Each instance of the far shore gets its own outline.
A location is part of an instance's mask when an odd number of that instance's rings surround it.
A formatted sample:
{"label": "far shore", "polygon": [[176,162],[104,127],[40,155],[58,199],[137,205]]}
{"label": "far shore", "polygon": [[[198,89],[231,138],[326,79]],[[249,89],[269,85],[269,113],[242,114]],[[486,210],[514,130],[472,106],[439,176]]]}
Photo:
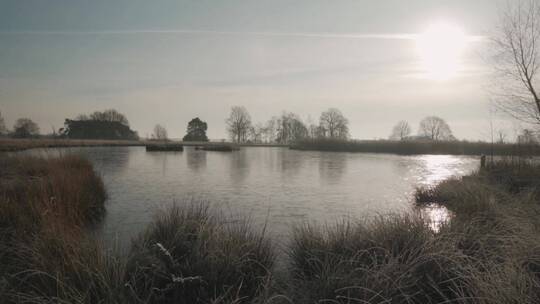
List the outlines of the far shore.
{"label": "far shore", "polygon": [[224,141],[198,142],[185,142],[178,140],[159,141],[151,140],[92,140],[70,139],[38,138],[26,139],[0,138],[0,152],[14,152],[32,149],[82,147],[107,147],[161,145],[204,146],[262,147],[280,147],[303,151],[340,152],[369,153],[375,153],[405,155],[461,155],[528,156],[540,156],[540,144],[528,144],[498,143],[455,141],[442,141],[438,142],[420,141],[356,140],[311,140],[303,141],[293,144],[263,143],[236,143]]}
{"label": "far shore", "polygon": [[154,144],[181,144],[185,146],[225,145],[232,145],[246,147],[290,147],[286,144],[243,143],[239,144],[228,142],[186,142],[170,140],[172,141],[161,141],[141,140],[137,141],[131,140],[92,140],[70,139],[37,138],[31,139],[22,139],[0,138],[0,152],[16,152],[30,149],[47,148],[80,147],[105,147],[128,146],[144,146]]}

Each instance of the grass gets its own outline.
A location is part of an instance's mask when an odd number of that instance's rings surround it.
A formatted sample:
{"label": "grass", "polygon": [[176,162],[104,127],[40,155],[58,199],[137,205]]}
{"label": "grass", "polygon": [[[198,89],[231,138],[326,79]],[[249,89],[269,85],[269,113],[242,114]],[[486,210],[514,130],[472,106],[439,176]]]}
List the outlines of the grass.
{"label": "grass", "polygon": [[144,141],[122,140],[84,140],[66,139],[44,138],[23,139],[1,138],[0,136],[0,152],[11,152],[39,148],[52,148],[75,147],[84,147],[93,146],[97,147],[120,146],[143,146],[148,142]]}
{"label": "grass", "polygon": [[302,227],[296,231],[293,244],[290,251],[292,263],[292,285],[288,292],[293,303],[441,303],[451,300],[467,297],[464,287],[463,267],[466,263],[466,258],[433,232],[424,220],[418,217],[407,215],[383,217],[367,223],[342,223],[330,228],[318,229],[311,227]]}
{"label": "grass", "polygon": [[2,303],[231,303],[256,303],[267,294],[271,285],[275,251],[263,232],[255,229],[245,220],[230,222],[213,212],[204,204],[181,208],[175,207],[158,215],[153,223],[135,240],[128,255],[118,255],[104,247],[85,232],[87,225],[98,220],[104,212],[105,191],[101,180],[88,161],[73,155],[49,159],[17,156],[0,159],[0,296]]}
{"label": "grass", "polygon": [[494,144],[483,142],[451,141],[412,141],[368,140],[359,141],[357,140],[341,140],[319,139],[299,142],[291,146],[292,149],[301,150],[344,152],[383,153],[406,155],[428,154],[471,155],[540,155],[540,146],[536,145],[502,144],[498,143]]}
{"label": "grass", "polygon": [[290,257],[288,278],[279,292],[285,296],[280,303],[503,303],[540,303],[540,202],[537,194],[540,165],[529,161],[513,159],[493,163],[473,175],[464,178],[445,181],[432,189],[419,189],[416,195],[417,205],[422,206],[437,203],[451,210],[452,218],[441,226],[437,232],[433,231],[427,220],[413,214],[383,216],[363,222],[342,222],[332,226],[320,226],[304,225],[296,229],[291,246],[286,249]]}
{"label": "grass", "polygon": [[126,255],[118,255],[84,233],[86,224],[98,220],[103,213],[104,192],[102,183],[88,162],[77,157],[68,156],[56,159],[47,159],[14,157],[0,160],[1,202],[0,217],[0,297],[8,303],[298,303],[540,303],[540,209],[537,178],[540,168],[536,163],[510,160],[491,164],[466,178],[448,180],[431,189],[419,189],[416,196],[417,205],[438,203],[452,211],[451,219],[434,232],[428,220],[417,214],[386,215],[360,221],[343,221],[330,226],[300,225],[293,230],[291,243],[282,249],[286,256],[280,268],[276,267],[276,248],[266,236],[264,227],[257,229],[246,220],[232,221],[204,203],[177,205],[156,215],[155,220],[134,240]]}
{"label": "grass", "polygon": [[275,255],[272,245],[265,237],[263,232],[257,233],[247,222],[227,223],[222,218],[211,215],[207,205],[192,205],[188,207],[174,207],[161,214],[133,244],[127,270],[127,283],[136,298],[145,303],[250,303],[267,289],[271,278]]}
{"label": "grass", "polygon": [[[74,156],[66,156],[48,159],[35,157],[0,157],[0,266],[2,299],[7,302],[19,303],[39,301],[46,302],[80,302],[93,302],[102,296],[114,293],[100,293],[101,288],[96,288],[97,282],[105,282],[100,278],[106,275],[109,268],[103,252],[97,242],[85,239],[81,233],[84,227],[100,219],[105,212],[104,203],[106,195],[102,180],[94,171],[91,164],[87,160]],[[116,281],[111,278],[109,282]]]}

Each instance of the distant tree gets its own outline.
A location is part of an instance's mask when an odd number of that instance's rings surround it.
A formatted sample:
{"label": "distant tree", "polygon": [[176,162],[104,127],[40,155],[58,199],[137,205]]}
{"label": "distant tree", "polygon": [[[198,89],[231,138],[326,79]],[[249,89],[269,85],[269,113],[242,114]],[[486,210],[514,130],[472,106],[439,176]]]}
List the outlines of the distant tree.
{"label": "distant tree", "polygon": [[406,121],[399,121],[393,128],[392,133],[390,136],[391,141],[392,140],[403,140],[410,136],[411,132],[411,128],[408,122]]}
{"label": "distant tree", "polygon": [[518,143],[523,144],[535,144],[539,141],[537,141],[537,137],[533,131],[529,129],[523,129],[520,135],[518,135]]}
{"label": "distant tree", "polygon": [[493,66],[496,72],[495,76],[495,88],[493,92],[495,104],[501,109],[515,118],[530,123],[540,124],[540,100],[537,75],[540,70],[540,6],[538,1],[530,0],[526,1],[508,1],[508,6],[501,15],[500,25],[492,40],[493,44],[490,48],[493,52]]}
{"label": "distant tree", "polygon": [[164,141],[168,140],[168,134],[166,128],[159,124],[156,124],[153,131],[152,138],[152,139],[157,140]]}
{"label": "distant tree", "polygon": [[308,137],[312,139],[314,139],[319,138],[324,136],[323,132],[320,127],[320,126],[314,123],[310,116],[308,116],[308,117],[305,124],[307,129],[308,129]]}
{"label": "distant tree", "polygon": [[507,135],[505,131],[501,129],[499,129],[496,134],[497,136],[497,143],[501,143],[501,144],[505,143]]}
{"label": "distant tree", "polygon": [[278,119],[277,117],[273,117],[265,124],[263,133],[264,141],[269,143],[277,141],[276,140],[276,135],[277,131]]}
{"label": "distant tree", "polygon": [[128,126],[117,121],[95,120],[76,120],[66,119],[64,123],[64,128],[60,129],[60,134],[61,136],[73,139],[95,139],[118,140],[138,140],[138,135],[136,131],[131,130]]}
{"label": "distant tree", "polygon": [[80,114],[76,116],[75,120],[83,121],[87,121],[91,119],[90,118],[88,115],[84,114]]}
{"label": "distant tree", "polygon": [[249,131],[251,127],[251,118],[245,107],[239,106],[233,106],[230,115],[228,119],[226,119],[227,130],[231,138],[234,142],[241,143],[246,141],[248,136]]}
{"label": "distant tree", "polygon": [[4,119],[0,111],[0,136],[4,136],[7,135],[7,130]]}
{"label": "distant tree", "polygon": [[263,139],[265,132],[266,132],[265,127],[262,123],[257,123],[250,128],[249,135],[250,141],[254,143],[261,143],[265,140]]}
{"label": "distant tree", "polygon": [[129,122],[124,114],[118,112],[118,111],[114,109],[110,109],[102,112],[98,111],[96,111],[93,113],[89,115],[89,117],[83,114],[78,116],[80,118],[89,118],[91,120],[101,121],[118,122],[124,125],[129,126]]}
{"label": "distant tree", "polygon": [[323,134],[324,137],[336,139],[345,139],[349,137],[348,121],[343,115],[339,109],[331,108],[321,114],[319,124],[320,130]]}
{"label": "distant tree", "polygon": [[442,118],[435,116],[430,116],[423,119],[420,123],[419,130],[418,132],[420,136],[436,141],[452,140],[455,139],[449,126]]}
{"label": "distant tree", "polygon": [[303,139],[307,138],[309,133],[307,128],[301,120],[296,114],[284,112],[277,120],[277,128],[276,141],[283,144],[295,142]]}
{"label": "distant tree", "polygon": [[204,142],[208,141],[208,139],[206,133],[208,126],[207,128],[207,123],[201,120],[198,117],[193,119],[188,123],[187,130],[187,134],[183,137],[183,141],[204,141]]}
{"label": "distant tree", "polygon": [[13,137],[20,138],[26,138],[33,137],[39,134],[39,128],[37,124],[30,119],[26,118],[19,118],[14,125],[13,130]]}

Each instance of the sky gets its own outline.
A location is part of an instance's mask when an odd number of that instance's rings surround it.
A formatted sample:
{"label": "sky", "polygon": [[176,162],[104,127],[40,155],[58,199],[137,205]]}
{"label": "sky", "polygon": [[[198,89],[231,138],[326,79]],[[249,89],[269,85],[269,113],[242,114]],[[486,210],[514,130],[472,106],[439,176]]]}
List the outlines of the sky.
{"label": "sky", "polygon": [[184,136],[188,120],[198,116],[209,124],[208,136],[213,139],[226,138],[225,121],[233,105],[246,106],[254,122],[264,122],[283,111],[296,112],[303,120],[317,122],[321,112],[329,108],[339,108],[349,120],[351,137],[362,139],[386,138],[397,121],[407,119],[416,131],[421,118],[430,115],[440,116],[447,121],[459,139],[487,139],[490,117],[489,95],[486,88],[489,84],[490,68],[485,57],[489,36],[496,25],[503,2],[492,0],[383,0],[286,0],[173,1],[169,0],[0,0],[0,109],[9,127],[20,117],[29,117],[39,124],[43,134],[62,127],[65,118],[73,118],[78,114],[113,108],[127,115],[132,128],[143,137],[150,135],[155,124],[159,123],[167,127],[170,137],[178,138]]}

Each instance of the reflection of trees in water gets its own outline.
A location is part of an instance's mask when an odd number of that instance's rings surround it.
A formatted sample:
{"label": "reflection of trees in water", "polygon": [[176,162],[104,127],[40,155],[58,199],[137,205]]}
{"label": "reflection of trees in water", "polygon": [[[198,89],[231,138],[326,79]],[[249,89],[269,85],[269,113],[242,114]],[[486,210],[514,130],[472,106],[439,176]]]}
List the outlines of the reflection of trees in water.
{"label": "reflection of trees in water", "polygon": [[[70,148],[67,152],[69,154],[77,154],[87,158],[92,162],[96,170],[107,172],[118,172],[124,170],[127,166],[134,151],[138,148],[130,147],[83,147],[81,148]],[[66,154],[66,150],[58,150],[60,155],[64,155]]]}
{"label": "reflection of trees in water", "polygon": [[159,165],[161,165],[162,169],[161,171],[163,175],[164,174],[165,174],[169,165],[169,157],[174,157],[178,153],[174,152],[146,152],[146,155],[155,163]]}
{"label": "reflection of trees in water", "polygon": [[346,153],[326,153],[322,152],[324,153],[320,153],[319,164],[319,172],[321,179],[325,180],[326,182],[331,183],[339,182],[345,172],[347,164],[348,156]]}
{"label": "reflection of trees in water", "polygon": [[191,149],[185,149],[187,150],[183,153],[186,153],[186,159],[188,167],[193,171],[198,171],[206,168],[207,160],[207,153],[208,152],[199,150]]}
{"label": "reflection of trees in water", "polygon": [[247,154],[245,149],[240,149],[239,151],[235,151],[226,155],[230,157],[230,174],[232,181],[236,184],[243,182],[247,176],[249,172],[250,166],[250,161]]}
{"label": "reflection of trees in water", "polygon": [[279,169],[284,177],[290,177],[298,175],[299,172],[303,165],[306,158],[305,152],[296,151],[285,149],[280,149],[277,154],[278,161],[277,163],[280,167]]}

